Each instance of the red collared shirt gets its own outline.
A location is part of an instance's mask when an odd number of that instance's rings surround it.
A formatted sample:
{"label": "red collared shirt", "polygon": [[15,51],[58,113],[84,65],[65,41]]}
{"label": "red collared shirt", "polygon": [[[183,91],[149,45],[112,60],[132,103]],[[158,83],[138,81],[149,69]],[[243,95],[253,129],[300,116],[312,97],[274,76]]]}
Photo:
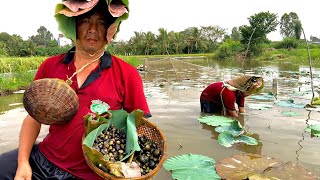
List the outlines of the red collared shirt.
{"label": "red collared shirt", "polygon": [[[120,59],[114,56],[109,57],[102,55],[100,66],[91,72],[91,77],[86,80],[82,87],[78,88],[76,76],[72,79],[73,81],[71,87],[76,91],[79,98],[79,108],[77,114],[71,121],[64,125],[51,125],[49,129],[49,133],[39,145],[41,153],[50,161],[62,169],[80,178],[93,180],[101,178],[93,172],[86,163],[82,151],[82,137],[85,130],[83,116],[91,112],[90,107],[92,100],[100,100],[109,104],[111,110],[123,109],[129,112],[138,109],[144,110],[145,116],[151,116],[146,99],[144,94],[142,80],[137,70],[132,66]],[[48,78],[57,78],[65,80],[75,72],[75,67],[73,61],[73,54],[69,52],[68,53],[49,58],[41,64],[36,74],[35,79]]]}

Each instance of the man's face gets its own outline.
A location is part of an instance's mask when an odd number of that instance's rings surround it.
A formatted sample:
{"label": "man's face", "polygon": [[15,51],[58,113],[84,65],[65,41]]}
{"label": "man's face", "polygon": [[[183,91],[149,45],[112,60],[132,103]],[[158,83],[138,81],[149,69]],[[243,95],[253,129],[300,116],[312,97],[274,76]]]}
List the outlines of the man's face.
{"label": "man's face", "polygon": [[76,23],[77,35],[77,46],[86,52],[92,54],[96,53],[99,50],[105,45],[107,41],[106,39],[107,31],[106,27],[107,19],[99,13],[95,13],[95,14],[88,16],[83,16],[78,18]]}

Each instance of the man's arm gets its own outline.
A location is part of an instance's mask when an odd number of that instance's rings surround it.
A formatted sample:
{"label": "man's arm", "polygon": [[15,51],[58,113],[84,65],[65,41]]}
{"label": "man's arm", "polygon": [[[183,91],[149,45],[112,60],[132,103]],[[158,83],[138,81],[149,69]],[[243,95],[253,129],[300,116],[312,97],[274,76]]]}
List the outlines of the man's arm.
{"label": "man's arm", "polygon": [[16,173],[15,180],[20,179],[31,180],[32,172],[29,162],[29,159],[32,148],[37,138],[41,128],[41,124],[34,119],[29,115],[24,119],[24,120],[21,127],[20,134],[19,142],[18,159],[18,167]]}

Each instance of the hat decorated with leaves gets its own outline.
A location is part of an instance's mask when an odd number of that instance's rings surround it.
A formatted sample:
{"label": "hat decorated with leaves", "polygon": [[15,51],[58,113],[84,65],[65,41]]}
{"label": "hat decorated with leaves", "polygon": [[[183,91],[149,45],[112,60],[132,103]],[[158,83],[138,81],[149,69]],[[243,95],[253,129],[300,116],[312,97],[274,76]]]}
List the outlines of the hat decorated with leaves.
{"label": "hat decorated with leaves", "polygon": [[246,75],[242,75],[242,76],[237,77],[227,81],[227,83],[234,87],[238,90],[242,92],[244,92],[248,95],[259,93],[263,88],[264,86],[264,82],[262,77]]}
{"label": "hat decorated with leaves", "polygon": [[107,32],[107,36],[106,38],[109,45],[119,31],[119,27],[122,21],[127,19],[129,15],[128,0],[63,0],[62,2],[57,4],[55,10],[55,18],[58,24],[58,29],[68,38],[76,42],[76,24],[75,17],[83,14],[89,11],[99,4],[99,1],[105,1],[107,5],[106,13],[110,13],[112,17],[116,18],[114,22],[108,27]]}

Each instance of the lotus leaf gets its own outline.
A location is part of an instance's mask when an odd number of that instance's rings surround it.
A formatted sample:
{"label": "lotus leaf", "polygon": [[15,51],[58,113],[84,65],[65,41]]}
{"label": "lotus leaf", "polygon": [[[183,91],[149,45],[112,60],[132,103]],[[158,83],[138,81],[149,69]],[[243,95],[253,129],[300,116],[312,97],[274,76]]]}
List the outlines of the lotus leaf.
{"label": "lotus leaf", "polygon": [[173,179],[182,180],[206,180],[221,179],[217,173],[216,173],[214,165],[215,161],[215,160],[206,156],[194,154],[185,154],[183,155],[175,156],[170,158],[166,160],[163,166],[165,169],[172,172],[172,177]]}
{"label": "lotus leaf", "polygon": [[244,143],[248,145],[258,145],[259,143],[256,139],[249,136],[244,135],[234,136],[229,132],[222,132],[224,133],[220,133],[218,137],[218,143],[223,146],[227,147],[231,147],[233,144],[238,143]]}
{"label": "lotus leaf", "polygon": [[284,163],[279,160],[262,155],[254,154],[238,154],[231,157],[227,158],[221,160],[216,163],[216,168],[217,172],[221,177],[223,179],[269,179],[273,180],[280,179],[300,179],[309,180],[307,179],[314,180],[318,178],[303,167],[298,165],[291,162]]}
{"label": "lotus leaf", "polygon": [[276,105],[283,107],[287,107],[298,108],[303,108],[306,106],[303,104],[296,104],[295,105],[294,100],[290,99],[286,100],[281,100],[276,103]]}
{"label": "lotus leaf", "polygon": [[232,122],[236,121],[236,120],[226,117],[222,116],[218,116],[212,115],[213,116],[208,116],[200,117],[198,120],[199,122],[204,123],[211,126],[229,126]]}
{"label": "lotus leaf", "polygon": [[273,105],[265,104],[260,104],[256,103],[254,104],[248,104],[248,106],[250,109],[259,110],[265,110],[270,109],[274,106]]}
{"label": "lotus leaf", "polygon": [[258,95],[250,96],[250,98],[258,100],[275,100],[275,98],[273,94],[261,94],[263,95]]}
{"label": "lotus leaf", "polygon": [[305,131],[310,133],[314,136],[320,137],[320,124],[317,124],[313,125],[309,125],[305,130]]}
{"label": "lotus leaf", "polygon": [[84,117],[84,123],[86,131],[85,130],[85,135],[87,135],[93,130],[100,126],[102,124],[104,124],[109,123],[110,119],[107,119],[108,117],[107,118],[99,115],[98,113],[94,114],[89,114],[85,116]]}
{"label": "lotus leaf", "polygon": [[300,114],[295,112],[289,111],[283,111],[281,114],[283,115],[292,117],[293,116],[299,116]]}
{"label": "lotus leaf", "polygon": [[216,126],[215,131],[219,133],[225,132],[228,132],[232,134],[234,136],[238,136],[244,132],[244,130],[241,125],[239,121],[236,121],[232,122],[229,126],[225,126],[217,127]]}

